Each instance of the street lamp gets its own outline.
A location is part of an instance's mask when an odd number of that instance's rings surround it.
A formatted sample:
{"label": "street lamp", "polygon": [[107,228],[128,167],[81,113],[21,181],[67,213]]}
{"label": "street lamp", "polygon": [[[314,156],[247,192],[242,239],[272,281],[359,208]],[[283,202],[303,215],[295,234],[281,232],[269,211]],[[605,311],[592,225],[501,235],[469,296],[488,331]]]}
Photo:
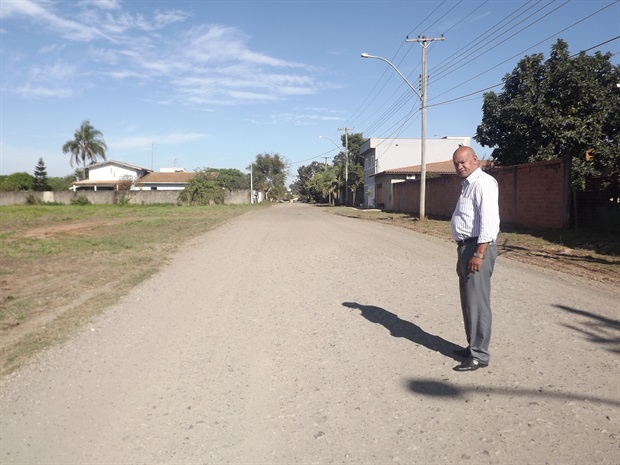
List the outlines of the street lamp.
{"label": "street lamp", "polygon": [[[371,58],[383,61],[392,67],[421,100],[421,163],[420,196],[420,211],[419,216],[420,220],[425,219],[425,204],[426,170],[426,98],[425,85],[422,86],[422,93],[418,92],[413,86],[398,69],[395,65],[388,60],[382,57],[362,53],[361,58]],[[423,76],[423,81],[425,84],[425,80]]]}
{"label": "street lamp", "polygon": [[319,136],[320,139],[326,139],[333,143],[338,149],[342,148],[336,144],[331,138],[324,136]]}
{"label": "street lamp", "polygon": [[[348,203],[348,156],[349,158],[348,151],[348,146],[345,151],[345,205],[349,204]],[[333,143],[340,151],[341,147],[342,146],[338,146],[333,140],[328,137],[324,136],[319,136],[320,139],[326,139]]]}

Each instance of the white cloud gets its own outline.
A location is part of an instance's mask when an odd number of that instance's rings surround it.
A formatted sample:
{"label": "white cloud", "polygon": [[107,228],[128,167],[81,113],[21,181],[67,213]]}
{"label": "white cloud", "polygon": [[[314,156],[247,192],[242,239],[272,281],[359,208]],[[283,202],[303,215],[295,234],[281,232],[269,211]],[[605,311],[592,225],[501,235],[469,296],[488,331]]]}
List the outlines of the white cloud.
{"label": "white cloud", "polygon": [[325,87],[316,79],[321,72],[301,63],[282,59],[252,50],[250,46],[251,37],[236,27],[202,24],[187,28],[185,32],[172,28],[165,34],[156,30],[188,19],[192,15],[180,10],[156,11],[149,17],[124,10],[123,4],[116,0],[85,0],[79,3],[80,9],[68,9],[67,4],[28,0],[6,0],[7,6],[2,6],[2,17],[24,17],[38,23],[43,23],[58,36],[92,43],[85,54],[69,43],[62,44],[62,51],[54,44],[40,48],[40,55],[57,58],[59,52],[79,58],[65,58],[65,62],[76,63],[70,67],[59,62],[39,63],[30,71],[31,84],[20,82],[21,92],[38,88],[33,83],[46,82],[48,89],[40,88],[30,95],[62,97],[71,96],[70,92],[52,92],[54,81],[59,88],[74,88],[77,93],[85,84],[75,77],[90,73],[96,61],[98,76],[114,79],[131,79],[140,84],[150,83],[161,87],[151,89],[151,100],[162,102],[166,101],[195,106],[271,102],[293,96],[310,95]]}
{"label": "white cloud", "polygon": [[36,81],[51,82],[60,82],[69,80],[75,76],[75,69],[71,64],[58,61],[50,65],[33,67],[30,71],[32,79]]}
{"label": "white cloud", "polygon": [[65,19],[51,11],[53,3],[46,1],[36,2],[32,0],[3,0],[0,12],[0,18],[7,18],[15,16],[25,16],[33,20],[38,23],[42,23],[48,27],[56,31],[64,37],[75,40],[84,40],[88,41],[102,36],[98,29],[77,21],[69,20]]}
{"label": "white cloud", "polygon": [[189,13],[184,12],[180,10],[168,11],[162,11],[156,10],[154,17],[155,24],[157,28],[161,28],[173,23],[182,22],[190,16]]}
{"label": "white cloud", "polygon": [[40,97],[55,98],[66,98],[73,95],[73,91],[69,88],[66,87],[62,88],[52,87],[38,86],[29,85],[20,86],[14,90],[18,94],[28,98]]}
{"label": "white cloud", "polygon": [[83,0],[78,3],[82,6],[87,7],[94,7],[99,8],[105,10],[117,10],[121,8],[121,2],[118,0]]}

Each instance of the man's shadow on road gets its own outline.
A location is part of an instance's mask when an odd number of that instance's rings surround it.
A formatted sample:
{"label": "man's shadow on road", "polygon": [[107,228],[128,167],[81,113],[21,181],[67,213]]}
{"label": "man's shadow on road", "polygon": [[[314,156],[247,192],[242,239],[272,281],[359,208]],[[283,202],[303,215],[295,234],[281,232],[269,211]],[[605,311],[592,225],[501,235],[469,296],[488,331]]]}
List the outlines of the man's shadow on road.
{"label": "man's shadow on road", "polygon": [[361,315],[369,321],[383,326],[390,331],[390,334],[394,337],[404,338],[410,341],[423,346],[430,350],[438,352],[445,356],[457,361],[461,361],[452,351],[461,347],[438,336],[430,334],[426,332],[418,326],[408,321],[401,319],[396,315],[382,308],[368,305],[364,305],[354,302],[344,302],[341,304],[345,307],[362,311]]}

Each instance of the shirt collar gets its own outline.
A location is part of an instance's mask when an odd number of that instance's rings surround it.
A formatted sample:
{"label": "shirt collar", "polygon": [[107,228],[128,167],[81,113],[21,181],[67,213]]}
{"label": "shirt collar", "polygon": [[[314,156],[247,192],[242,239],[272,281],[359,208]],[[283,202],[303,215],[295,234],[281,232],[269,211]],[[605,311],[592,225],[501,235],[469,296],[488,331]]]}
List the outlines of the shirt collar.
{"label": "shirt collar", "polygon": [[463,182],[469,184],[476,180],[480,175],[482,172],[480,168],[480,167],[476,168]]}

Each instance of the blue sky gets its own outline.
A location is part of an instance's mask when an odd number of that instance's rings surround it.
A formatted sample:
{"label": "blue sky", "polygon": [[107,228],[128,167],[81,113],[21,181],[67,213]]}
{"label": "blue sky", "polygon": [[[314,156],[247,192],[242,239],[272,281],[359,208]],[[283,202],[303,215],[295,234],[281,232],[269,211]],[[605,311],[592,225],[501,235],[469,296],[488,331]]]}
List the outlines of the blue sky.
{"label": "blue sky", "polygon": [[[359,57],[364,52],[391,60],[417,89],[421,69],[422,45],[404,42],[406,37],[446,38],[428,46],[427,137],[473,136],[481,119],[482,89],[496,86],[523,56],[541,52],[548,59],[550,46],[560,37],[568,42],[571,54],[582,50],[612,52],[614,65],[620,63],[620,1],[562,0],[505,1],[499,0],[400,1],[294,0],[277,1],[25,0],[1,0],[0,11],[0,175],[24,170],[32,174],[39,157],[43,157],[50,176],[63,176],[74,172],[61,148],[86,118],[103,133],[108,146],[107,158],[157,170],[174,166],[192,170],[205,167],[245,169],[258,153],[278,153],[288,161],[292,181],[299,166],[336,155],[343,127],[370,138],[421,137],[419,99],[386,62]],[[492,150],[472,143],[481,157],[488,156]],[[419,154],[412,154],[411,164],[419,164]]]}

